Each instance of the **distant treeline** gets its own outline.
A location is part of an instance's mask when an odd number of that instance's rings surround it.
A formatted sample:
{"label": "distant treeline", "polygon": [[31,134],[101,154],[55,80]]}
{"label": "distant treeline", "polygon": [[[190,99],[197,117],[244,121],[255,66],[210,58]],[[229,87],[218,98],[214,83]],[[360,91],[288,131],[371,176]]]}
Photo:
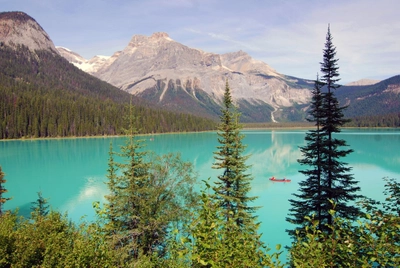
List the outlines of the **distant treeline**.
{"label": "distant treeline", "polygon": [[79,70],[60,56],[44,51],[31,52],[25,47],[20,47],[15,50],[0,43],[0,139],[11,139],[27,137],[58,137],[75,136],[114,135],[123,134],[128,122],[124,118],[132,110],[137,119],[140,133],[155,133],[189,131],[201,131],[215,129],[216,123],[212,120],[185,114],[175,113],[158,108],[152,108],[142,101],[94,77]]}
{"label": "distant treeline", "polygon": [[261,128],[259,129],[265,128],[269,129],[270,127],[271,129],[278,128],[311,128],[315,125],[314,124],[309,122],[304,121],[301,121],[297,122],[275,122],[255,123],[244,123],[243,125],[244,129],[254,129]]}
{"label": "distant treeline", "polygon": [[345,127],[388,127],[393,128],[400,127],[400,113],[389,113],[391,114],[381,115],[376,115],[362,116],[351,118],[351,121],[345,124]]}
{"label": "distant treeline", "polygon": [[[389,113],[391,114],[380,115],[360,116],[352,118],[349,118],[350,122],[346,123],[344,127],[361,127],[370,128],[376,127],[395,128],[400,127],[400,113]],[[268,129],[281,128],[313,128],[314,124],[309,122],[303,121],[297,122],[276,122],[254,123],[244,123],[243,125],[245,129],[251,129],[264,128]]]}

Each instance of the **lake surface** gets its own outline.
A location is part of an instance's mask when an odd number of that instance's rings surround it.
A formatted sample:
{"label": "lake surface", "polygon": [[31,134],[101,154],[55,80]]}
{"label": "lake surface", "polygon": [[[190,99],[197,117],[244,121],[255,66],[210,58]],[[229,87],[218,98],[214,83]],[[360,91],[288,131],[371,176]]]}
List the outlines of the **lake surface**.
{"label": "lake surface", "polygon": [[[0,165],[5,173],[6,184],[4,185],[8,192],[5,196],[14,198],[6,203],[5,208],[13,210],[18,207],[21,214],[29,216],[31,203],[37,199],[37,192],[41,191],[44,198],[48,198],[53,209],[67,211],[70,218],[78,222],[82,216],[86,215],[86,220],[92,220],[94,216],[92,201],[102,201],[107,191],[105,184],[109,146],[112,141],[115,150],[124,144],[125,138],[112,137],[114,138],[90,138],[35,140],[0,141]],[[284,230],[292,227],[285,220],[290,205],[288,201],[298,189],[298,182],[305,177],[297,171],[303,168],[296,162],[301,156],[298,147],[305,145],[304,139],[306,130],[252,130],[243,132],[246,136],[243,142],[247,147],[246,154],[252,155],[247,162],[252,167],[248,170],[254,178],[250,195],[259,197],[253,205],[261,207],[258,212],[263,240],[273,248],[278,244],[289,245],[291,241]],[[345,129],[338,137],[345,139],[354,152],[345,159],[353,169],[352,171],[361,188],[361,193],[376,200],[383,200],[384,177],[396,178],[400,179],[400,130],[349,130]],[[180,152],[184,160],[192,162],[199,174],[199,181],[209,178],[214,179],[222,172],[211,168],[214,161],[213,154],[217,145],[217,134],[213,132],[206,133],[172,134],[145,136],[147,149],[160,154],[171,152]],[[272,176],[291,179],[290,183],[271,182],[267,179]],[[204,186],[199,182],[199,190]]]}

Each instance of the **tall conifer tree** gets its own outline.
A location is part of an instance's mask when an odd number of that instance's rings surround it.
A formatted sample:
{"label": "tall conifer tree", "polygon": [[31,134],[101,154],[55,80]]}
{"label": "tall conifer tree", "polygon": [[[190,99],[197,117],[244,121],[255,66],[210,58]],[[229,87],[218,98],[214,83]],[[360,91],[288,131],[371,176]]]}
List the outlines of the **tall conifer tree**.
{"label": "tall conifer tree", "polygon": [[251,189],[251,184],[252,177],[246,173],[248,167],[244,162],[250,157],[243,154],[246,147],[242,143],[244,136],[240,131],[242,127],[239,123],[239,115],[233,103],[228,82],[227,81],[224,96],[224,105],[222,109],[221,122],[218,128],[218,143],[219,141],[218,151],[214,153],[215,162],[213,168],[223,170],[222,174],[218,176],[218,180],[214,189],[219,205],[225,212],[225,216],[227,220],[233,218],[236,222],[238,226],[244,225],[248,222],[252,222],[253,216],[250,214],[255,211],[256,207],[251,207],[248,203],[253,201],[257,198],[248,196]]}
{"label": "tall conifer tree", "polygon": [[[106,220],[105,229],[112,239],[114,246],[121,248],[125,247],[130,256],[138,258],[141,253],[146,254],[151,253],[154,245],[151,241],[145,241],[148,237],[143,226],[147,220],[143,212],[148,209],[147,195],[149,191],[148,186],[148,174],[149,164],[144,159],[148,152],[142,150],[143,146],[143,140],[137,139],[137,131],[135,127],[132,104],[131,110],[128,116],[129,127],[126,131],[127,136],[125,145],[121,147],[121,153],[112,152],[112,145],[110,145],[109,160],[108,166],[107,183],[110,193],[105,196],[108,202],[105,205]],[[114,162],[113,155],[117,155],[122,158],[125,162]]]}
{"label": "tall conifer tree", "polygon": [[[300,193],[295,195],[299,200],[290,200],[292,206],[291,210],[293,218],[288,218],[289,221],[301,226],[300,229],[307,223],[303,216],[314,216],[319,222],[319,229],[325,229],[325,224],[332,224],[333,217],[329,210],[335,209],[337,216],[352,220],[356,218],[359,213],[359,209],[355,206],[354,201],[361,197],[357,192],[360,188],[357,186],[357,182],[350,173],[351,169],[342,159],[353,151],[350,149],[340,149],[347,146],[346,140],[338,139],[334,134],[341,132],[341,127],[348,121],[344,119],[343,110],[347,107],[340,107],[337,99],[333,91],[338,88],[339,75],[336,54],[336,49],[333,45],[330,31],[330,27],[328,27],[325,46],[323,53],[323,62],[321,62],[321,73],[322,71],[321,84],[317,79],[315,86],[310,113],[312,119],[316,124],[316,129],[307,133],[306,137],[307,145],[299,149],[303,154],[303,158],[299,160],[300,164],[309,166],[311,169],[299,171],[307,176],[306,180],[300,183]],[[324,92],[321,93],[321,86],[324,85]]]}
{"label": "tall conifer tree", "polygon": [[[333,217],[328,211],[335,208],[337,216],[348,219],[353,220],[359,215],[360,211],[353,202],[362,196],[356,193],[361,189],[357,186],[357,182],[350,173],[351,169],[347,164],[341,160],[353,151],[352,149],[340,149],[348,146],[345,140],[336,138],[333,135],[341,132],[341,128],[348,120],[344,119],[343,110],[347,107],[340,107],[334,92],[340,85],[336,82],[340,81],[336,56],[336,49],[332,42],[332,36],[330,32],[330,28],[328,25],[325,47],[323,51],[323,62],[320,63],[322,75],[321,80],[326,87],[327,92],[323,95],[323,106],[324,116],[321,121],[322,131],[324,138],[324,149],[322,163],[322,167],[325,177],[323,181],[323,187],[324,201],[325,216],[321,215],[321,221],[325,222],[332,225]],[[329,202],[330,199],[334,203]]]}
{"label": "tall conifer tree", "polygon": [[[321,204],[322,200],[322,187],[321,180],[323,179],[322,164],[322,155],[323,149],[321,127],[321,121],[324,117],[323,106],[323,96],[321,90],[323,84],[319,80],[319,76],[314,83],[314,88],[312,92],[312,99],[310,105],[310,111],[307,120],[315,123],[315,129],[309,130],[306,134],[305,141],[308,143],[300,148],[304,158],[298,160],[299,163],[310,168],[305,170],[300,170],[300,172],[306,176],[305,180],[299,183],[300,186],[299,193],[292,194],[299,200],[290,199],[291,206],[289,215],[293,218],[288,217],[287,220],[295,224],[302,225],[304,224],[304,217],[315,213],[316,217],[320,218],[322,214],[322,208]],[[290,235],[295,233],[289,229]]]}
{"label": "tall conifer tree", "polygon": [[203,193],[203,206],[198,212],[192,235],[194,242],[192,256],[193,260],[205,267],[264,267],[267,260],[264,250],[264,245],[257,232],[259,225],[255,222],[256,218],[253,214],[257,208],[248,205],[257,198],[249,196],[252,177],[246,173],[249,166],[244,163],[250,157],[243,155],[246,147],[242,143],[244,135],[240,133],[239,115],[233,103],[228,82],[226,82],[221,119],[218,129],[218,151],[214,153],[215,162],[213,168],[223,170],[213,188],[215,194],[209,195]]}

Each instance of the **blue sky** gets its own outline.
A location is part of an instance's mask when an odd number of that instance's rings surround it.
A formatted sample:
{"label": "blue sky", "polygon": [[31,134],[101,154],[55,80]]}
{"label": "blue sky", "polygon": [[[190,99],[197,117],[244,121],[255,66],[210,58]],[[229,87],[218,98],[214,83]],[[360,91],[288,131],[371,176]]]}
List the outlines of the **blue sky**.
{"label": "blue sky", "polygon": [[172,39],[185,45],[209,52],[224,53],[243,50],[256,59],[264,61],[277,71],[284,74],[303,78],[314,79],[319,71],[328,23],[331,25],[331,31],[339,60],[341,82],[346,83],[364,78],[375,79],[385,79],[400,73],[400,1],[396,0],[218,0],[93,0],[74,0],[70,1],[48,0],[0,0],[0,11],[22,11],[33,17],[50,36],[55,45],[69,48],[88,59],[96,55],[112,55],[115,51],[122,50],[129,42],[133,35],[140,34],[149,36],[155,32],[167,32]]}

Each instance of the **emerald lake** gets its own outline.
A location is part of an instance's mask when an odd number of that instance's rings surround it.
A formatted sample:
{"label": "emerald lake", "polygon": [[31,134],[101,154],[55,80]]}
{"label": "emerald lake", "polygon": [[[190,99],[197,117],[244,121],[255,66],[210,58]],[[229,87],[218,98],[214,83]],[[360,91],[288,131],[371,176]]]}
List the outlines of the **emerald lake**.
{"label": "emerald lake", "polygon": [[[86,215],[85,220],[91,221],[95,215],[91,205],[95,201],[102,201],[107,189],[105,184],[109,146],[111,141],[116,152],[125,141],[124,137],[106,137],[104,138],[90,138],[0,141],[0,165],[7,181],[4,187],[9,191],[4,195],[13,199],[5,203],[5,209],[19,209],[20,214],[29,216],[31,203],[37,199],[37,192],[41,191],[43,196],[48,199],[52,208],[64,212],[68,212],[69,217],[76,222]],[[247,163],[251,166],[248,171],[253,177],[251,196],[258,196],[254,206],[261,206],[258,212],[263,240],[273,249],[277,243],[287,245],[291,242],[284,229],[292,228],[285,220],[289,207],[289,200],[298,188],[298,182],[305,177],[297,171],[303,168],[296,162],[301,156],[298,147],[304,145],[305,130],[246,130],[242,133],[246,135],[243,143],[247,145],[246,153],[251,155]],[[354,152],[344,159],[352,167],[352,171],[361,188],[361,194],[382,201],[384,185],[383,177],[400,178],[400,131],[396,129],[378,129],[360,130],[346,129],[337,136],[346,140],[349,146]],[[217,145],[217,135],[214,131],[205,133],[167,134],[141,137],[146,140],[146,149],[161,154],[178,151],[184,160],[192,162],[198,173],[199,189],[203,187],[201,181],[211,177],[212,181],[222,171],[211,168],[214,161],[213,154]],[[292,179],[290,183],[272,182],[267,179],[272,177]]]}

